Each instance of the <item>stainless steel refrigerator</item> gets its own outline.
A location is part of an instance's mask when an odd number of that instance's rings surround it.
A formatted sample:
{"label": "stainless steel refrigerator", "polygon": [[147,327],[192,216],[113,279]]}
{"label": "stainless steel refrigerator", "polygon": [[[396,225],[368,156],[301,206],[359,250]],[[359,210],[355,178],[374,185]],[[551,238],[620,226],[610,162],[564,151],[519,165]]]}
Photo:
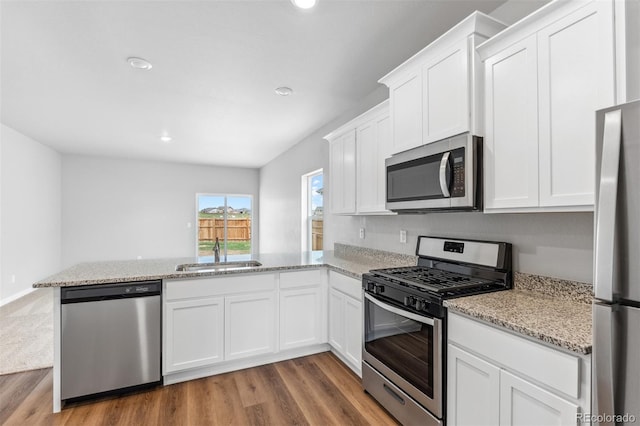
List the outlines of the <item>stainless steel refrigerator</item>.
{"label": "stainless steel refrigerator", "polygon": [[594,290],[596,300],[593,305],[592,418],[595,424],[609,425],[620,424],[627,425],[640,424],[640,100],[597,111],[596,132],[596,192],[594,258]]}

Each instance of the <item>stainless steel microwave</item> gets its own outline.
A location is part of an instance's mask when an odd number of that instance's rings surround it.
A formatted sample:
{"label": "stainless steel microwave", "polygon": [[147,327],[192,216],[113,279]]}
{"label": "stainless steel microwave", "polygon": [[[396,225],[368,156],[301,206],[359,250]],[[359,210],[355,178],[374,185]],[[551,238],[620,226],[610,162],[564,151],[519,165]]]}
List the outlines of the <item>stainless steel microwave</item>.
{"label": "stainless steel microwave", "polygon": [[423,213],[431,211],[467,211],[482,210],[482,138],[466,133],[424,145],[395,155],[385,160],[386,174],[386,209],[400,213]]}

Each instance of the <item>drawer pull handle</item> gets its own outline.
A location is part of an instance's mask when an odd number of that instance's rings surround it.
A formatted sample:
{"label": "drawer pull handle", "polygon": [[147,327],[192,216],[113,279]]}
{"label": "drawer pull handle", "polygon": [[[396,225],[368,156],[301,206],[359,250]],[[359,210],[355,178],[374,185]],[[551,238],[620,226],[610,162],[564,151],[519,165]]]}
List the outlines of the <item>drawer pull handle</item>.
{"label": "drawer pull handle", "polygon": [[403,405],[405,405],[405,403],[404,399],[400,396],[392,389],[386,384],[383,384],[383,388],[395,399],[400,403]]}

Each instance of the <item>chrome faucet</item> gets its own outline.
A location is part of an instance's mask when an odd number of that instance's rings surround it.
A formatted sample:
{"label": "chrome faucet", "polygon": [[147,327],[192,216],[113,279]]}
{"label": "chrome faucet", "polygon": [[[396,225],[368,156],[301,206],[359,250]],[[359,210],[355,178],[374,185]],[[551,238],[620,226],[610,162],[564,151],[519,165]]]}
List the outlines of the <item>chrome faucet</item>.
{"label": "chrome faucet", "polygon": [[215,242],[213,249],[214,256],[214,260],[216,263],[220,262],[220,245],[218,237],[216,237]]}

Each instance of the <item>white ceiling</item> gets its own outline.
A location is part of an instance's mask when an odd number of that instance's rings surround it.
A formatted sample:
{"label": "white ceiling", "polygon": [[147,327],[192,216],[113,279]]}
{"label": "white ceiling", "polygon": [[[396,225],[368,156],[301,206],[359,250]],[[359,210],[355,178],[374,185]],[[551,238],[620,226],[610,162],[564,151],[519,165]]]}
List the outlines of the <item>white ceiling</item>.
{"label": "white ceiling", "polygon": [[[296,10],[288,0],[236,1],[11,1],[1,0],[1,18],[1,122],[60,152],[243,167],[260,167],[348,109],[378,87],[377,80],[476,9],[488,13],[505,0],[349,0],[321,0],[312,12]],[[134,70],[125,62],[130,55],[145,58],[154,65],[151,71]],[[277,86],[289,86],[295,91],[290,97],[280,97],[273,92]],[[174,138],[168,145],[158,139],[166,131]]]}

